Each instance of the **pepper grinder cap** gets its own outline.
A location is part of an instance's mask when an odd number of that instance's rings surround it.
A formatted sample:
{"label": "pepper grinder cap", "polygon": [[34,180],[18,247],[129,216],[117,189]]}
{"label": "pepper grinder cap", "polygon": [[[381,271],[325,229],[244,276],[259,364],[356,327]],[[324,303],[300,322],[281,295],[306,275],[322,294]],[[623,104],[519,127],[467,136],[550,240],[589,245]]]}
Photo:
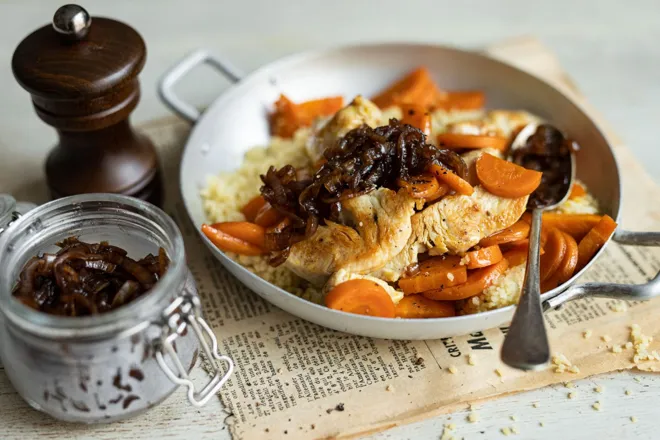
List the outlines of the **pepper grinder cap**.
{"label": "pepper grinder cap", "polygon": [[133,28],[121,22],[111,19],[99,17],[92,19],[85,9],[77,5],[68,4],[59,8],[54,15],[51,25],[43,26],[26,37],[15,50],[12,60],[12,69],[15,77],[21,86],[36,98],[35,102],[39,107],[38,98],[55,100],[88,99],[105,95],[135,79],[144,66],[146,55],[146,47],[143,39]]}

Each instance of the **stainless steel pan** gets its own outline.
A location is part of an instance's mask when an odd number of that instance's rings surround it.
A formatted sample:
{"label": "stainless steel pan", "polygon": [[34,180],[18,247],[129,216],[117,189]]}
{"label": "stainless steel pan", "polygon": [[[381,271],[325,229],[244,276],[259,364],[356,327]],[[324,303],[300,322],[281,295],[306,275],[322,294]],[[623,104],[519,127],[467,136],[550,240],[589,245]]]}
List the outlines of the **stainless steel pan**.
{"label": "stainless steel pan", "polygon": [[[245,76],[227,62],[204,51],[196,51],[165,74],[159,88],[161,98],[175,113],[196,124],[184,150],[180,172],[182,196],[189,215],[198,230],[205,218],[199,193],[208,175],[237,168],[248,148],[269,143],[267,112],[282,91],[295,101],[340,94],[349,99],[358,94],[370,96],[417,65],[426,65],[439,85],[448,89],[480,89],[485,91],[489,108],[525,109],[544,118],[564,131],[582,146],[577,165],[578,178],[586,183],[606,213],[618,220],[621,214],[621,189],[620,174],[611,146],[596,125],[579,105],[545,82],[509,65],[477,53],[433,45],[411,44],[376,44],[316,51],[290,56],[265,66]],[[323,326],[354,334],[390,339],[431,339],[465,334],[505,324],[510,321],[514,310],[512,306],[479,314],[450,318],[419,320],[374,318],[335,311],[309,302],[276,287],[253,274],[226,256],[202,235],[203,239],[215,257],[244,284],[269,302],[294,315]],[[647,299],[660,294],[660,276],[643,285],[618,285],[598,283],[575,284],[576,279],[589,265],[565,284],[543,295],[546,308],[554,308],[569,300],[585,296],[598,296],[632,300]],[[176,95],[172,89],[190,70],[203,63],[209,64],[235,83],[216,99],[203,115]],[[639,233],[617,230],[613,239],[621,243],[648,246],[660,245],[660,233]],[[595,257],[603,254],[602,248]]]}

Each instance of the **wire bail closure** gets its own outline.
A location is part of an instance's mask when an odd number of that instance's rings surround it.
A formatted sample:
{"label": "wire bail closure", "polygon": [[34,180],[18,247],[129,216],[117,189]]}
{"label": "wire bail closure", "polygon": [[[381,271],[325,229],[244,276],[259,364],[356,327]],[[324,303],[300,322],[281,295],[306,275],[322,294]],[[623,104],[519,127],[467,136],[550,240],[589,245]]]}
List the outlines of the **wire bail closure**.
{"label": "wire bail closure", "polygon": [[[187,387],[187,396],[190,403],[196,407],[202,407],[216,394],[230,377],[234,369],[234,364],[231,358],[219,354],[217,338],[207,323],[201,316],[201,305],[198,295],[190,293],[186,288],[183,295],[176,297],[163,313],[162,332],[160,338],[156,340],[156,359],[160,367],[169,379],[175,384]],[[210,382],[200,391],[196,390],[194,385],[173,346],[174,341],[181,336],[185,335],[185,331],[188,327],[192,329],[211,367],[213,376]],[[165,356],[169,357],[177,370],[175,374],[165,361]],[[224,362],[226,368],[221,368]]]}

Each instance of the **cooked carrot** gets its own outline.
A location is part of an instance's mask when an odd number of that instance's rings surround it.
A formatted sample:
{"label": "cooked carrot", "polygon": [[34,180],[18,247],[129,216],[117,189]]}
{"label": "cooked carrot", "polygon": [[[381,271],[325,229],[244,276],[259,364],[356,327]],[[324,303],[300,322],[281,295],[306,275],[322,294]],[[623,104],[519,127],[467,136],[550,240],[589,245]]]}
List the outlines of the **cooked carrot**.
{"label": "cooked carrot", "polygon": [[451,268],[456,267],[460,265],[461,257],[456,255],[444,255],[440,256],[436,256],[428,258],[417,265],[418,267],[414,274],[418,273],[421,271],[429,271],[439,266],[446,268]]}
{"label": "cooked carrot", "polygon": [[203,224],[201,229],[205,235],[216,247],[225,252],[231,252],[243,255],[259,255],[263,254],[263,249],[260,247],[241,239],[235,237],[206,224]]}
{"label": "cooked carrot", "polygon": [[287,138],[292,137],[295,132],[299,127],[296,112],[296,104],[283,95],[280,95],[279,99],[274,104],[275,110],[270,116],[270,125],[272,134],[280,137]]}
{"label": "cooked carrot", "polygon": [[412,104],[401,104],[402,118],[401,123],[408,124],[421,130],[426,136],[430,136],[431,132],[431,116],[428,110],[424,107]]}
{"label": "cooked carrot", "polygon": [[423,199],[430,201],[434,200],[444,195],[449,191],[449,187],[445,184],[440,184],[434,175],[428,174],[422,174],[424,175],[414,177],[413,176],[409,182],[401,179],[396,180],[399,187],[405,188],[411,196],[410,197]]}
{"label": "cooked carrot", "polygon": [[339,284],[330,291],[325,298],[325,304],[329,308],[355,314],[391,318],[395,317],[395,306],[390,296],[383,287],[373,281],[362,279],[354,279]]}
{"label": "cooked carrot", "polygon": [[601,216],[592,214],[567,214],[547,212],[543,214],[542,219],[543,228],[556,228],[571,235],[575,240],[579,241],[595,226],[599,223],[602,218]]}
{"label": "cooked carrot", "polygon": [[211,226],[216,229],[234,237],[257,246],[263,249],[264,247],[265,236],[266,230],[262,226],[249,222],[222,222],[211,225]]}
{"label": "cooked carrot", "polygon": [[419,67],[408,74],[371,99],[379,108],[384,109],[393,105],[410,104],[415,104],[424,108],[428,108],[445,94],[440,91],[433,81],[429,72],[425,67]]}
{"label": "cooked carrot", "polygon": [[574,182],[571,189],[569,196],[569,199],[574,199],[585,196],[587,192],[584,186],[578,182]]}
{"label": "cooked carrot", "polygon": [[507,251],[503,254],[503,258],[508,261],[509,267],[513,267],[517,266],[526,262],[528,255],[528,249],[521,247],[517,247]]}
{"label": "cooked carrot", "polygon": [[450,301],[437,301],[429,299],[419,294],[404,296],[395,307],[395,313],[396,317],[411,319],[438,318],[456,316],[454,303]]}
{"label": "cooked carrot", "polygon": [[494,245],[485,247],[466,253],[467,267],[469,269],[475,269],[489,266],[497,263],[502,260],[503,257],[500,249],[498,245]]}
{"label": "cooked carrot", "polygon": [[296,104],[295,110],[299,126],[310,126],[317,117],[332,115],[339,111],[344,105],[343,97],[339,96],[335,96],[333,97],[329,97],[307,101]]}
{"label": "cooked carrot", "polygon": [[566,251],[560,265],[552,276],[541,284],[541,292],[546,292],[559,286],[569,280],[574,275],[578,260],[578,245],[575,239],[570,235],[562,231],[566,244]]}
{"label": "cooked carrot", "polygon": [[531,194],[540,185],[542,173],[538,171],[530,170],[510,162],[487,153],[483,153],[477,160],[475,166],[477,177],[486,190],[495,195],[508,198],[516,198],[525,196]]}
{"label": "cooked carrot", "polygon": [[504,229],[503,230],[484,238],[478,244],[483,247],[512,242],[524,239],[528,237],[530,229],[530,225],[523,220],[519,220],[511,226]]}
{"label": "cooked carrot", "polygon": [[593,227],[579,243],[578,247],[579,251],[578,261],[576,270],[578,271],[582,269],[608,240],[614,232],[617,226],[616,222],[609,215],[604,215],[597,225]]}
{"label": "cooked carrot", "polygon": [[289,99],[284,95],[280,95],[279,99],[274,104],[275,110],[270,116],[271,132],[275,135],[286,138],[290,138],[299,128],[311,125],[315,118],[334,114],[343,107],[343,97],[331,97],[308,101],[296,104]]}
{"label": "cooked carrot", "polygon": [[435,109],[436,108],[447,110],[477,110],[483,108],[485,104],[485,94],[480,91],[451,91],[445,93],[439,97],[434,104]]}
{"label": "cooked carrot", "polygon": [[422,293],[426,298],[437,300],[456,300],[465,299],[479,294],[501,276],[505,272],[508,267],[508,262],[505,258],[499,262],[491,266],[474,270],[469,273],[466,282],[455,286],[427,291]]}
{"label": "cooked carrot", "polygon": [[262,195],[258,195],[249,201],[241,210],[247,221],[254,222],[256,216],[259,211],[264,205],[266,202]]}
{"label": "cooked carrot", "polygon": [[[527,251],[529,245],[529,240],[527,237],[526,239],[518,240],[506,243],[501,246],[503,252],[514,251],[512,250],[523,249]],[[540,255],[544,254],[544,246],[547,239],[547,235],[545,238],[542,234],[541,238],[540,249]]]}
{"label": "cooked carrot", "polygon": [[254,223],[264,227],[268,227],[273,225],[277,223],[281,218],[281,216],[267,201],[260,209],[256,215],[254,219]]}
{"label": "cooked carrot", "polygon": [[564,233],[557,229],[552,229],[549,233],[545,248],[545,254],[540,259],[540,278],[542,282],[548,280],[556,272],[562,261],[567,250],[567,245]]}
{"label": "cooked carrot", "polygon": [[406,295],[423,292],[429,290],[441,288],[443,286],[452,286],[465,283],[467,279],[467,271],[465,266],[458,264],[458,261],[448,260],[443,260],[435,264],[429,263],[422,266],[417,273],[409,277],[400,279],[399,282],[399,287]]}
{"label": "cooked carrot", "polygon": [[452,171],[442,166],[435,164],[431,164],[430,170],[440,182],[446,183],[450,189],[454,190],[458,194],[471,196],[475,190],[468,182],[457,175]]}
{"label": "cooked carrot", "polygon": [[467,148],[472,149],[491,148],[503,151],[508,147],[509,142],[505,137],[464,134],[452,133],[442,133],[437,136],[437,141],[440,146],[450,149],[454,149]]}

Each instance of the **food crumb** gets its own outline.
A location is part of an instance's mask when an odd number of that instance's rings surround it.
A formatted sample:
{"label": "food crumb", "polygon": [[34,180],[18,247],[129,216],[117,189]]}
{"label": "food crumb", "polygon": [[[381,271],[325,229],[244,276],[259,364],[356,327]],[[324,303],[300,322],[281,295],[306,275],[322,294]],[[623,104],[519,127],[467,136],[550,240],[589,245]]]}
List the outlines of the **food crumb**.
{"label": "food crumb", "polygon": [[540,406],[539,402],[535,402],[531,405],[535,408],[539,408]]}
{"label": "food crumb", "polygon": [[540,427],[544,427],[544,422],[540,421],[539,424]]}
{"label": "food crumb", "polygon": [[649,346],[653,340],[653,337],[642,334],[641,328],[638,324],[634,324],[631,326],[630,337],[634,350],[633,363],[637,364],[641,361],[660,360],[660,355],[655,351],[649,352],[648,350]]}
{"label": "food crumb", "polygon": [[454,374],[456,374],[458,370],[457,369],[456,367],[452,365],[453,366],[449,366],[448,369],[449,373]]}
{"label": "food crumb", "polygon": [[394,387],[391,385],[387,385],[386,387],[386,391],[390,392],[394,390]]}
{"label": "food crumb", "polygon": [[568,382],[564,383],[565,388],[574,388],[574,384],[571,382]]}
{"label": "food crumb", "polygon": [[468,364],[472,366],[476,365],[476,356],[473,354],[467,354]]}
{"label": "food crumb", "polygon": [[500,377],[503,377],[503,373],[499,368],[494,370],[496,374]]}
{"label": "food crumb", "polygon": [[282,373],[282,369],[280,368],[278,368],[277,371],[278,374],[281,374]]}
{"label": "food crumb", "polygon": [[600,386],[596,386],[594,389],[595,392],[597,393],[601,393],[603,392],[603,388]]}
{"label": "food crumb", "polygon": [[576,395],[574,392],[569,392],[567,396],[570,399],[574,399]]}
{"label": "food crumb", "polygon": [[641,383],[641,379],[639,377],[635,377],[634,380],[639,383]]}
{"label": "food crumb", "polygon": [[625,390],[625,395],[630,395],[633,393],[629,390]]}
{"label": "food crumb", "polygon": [[626,304],[622,301],[618,301],[610,305],[610,309],[615,312],[623,312],[627,311],[628,308]]}
{"label": "food crumb", "polygon": [[476,412],[472,412],[468,415],[467,420],[471,423],[476,423],[479,419],[479,417],[477,413]]}
{"label": "food crumb", "polygon": [[601,336],[601,338],[605,343],[606,341],[606,343],[611,341],[612,340],[610,336],[608,335],[605,335]]}
{"label": "food crumb", "polygon": [[579,373],[579,369],[577,366],[573,365],[571,361],[564,355],[560,353],[555,353],[552,358],[552,362],[554,367],[554,373],[563,373],[567,371],[573,373]]}
{"label": "food crumb", "polygon": [[335,410],[339,411],[341,412],[345,410],[344,403],[340,403],[336,405]]}
{"label": "food crumb", "polygon": [[415,365],[423,365],[424,363],[424,358],[420,357],[417,357],[415,361],[414,360]]}
{"label": "food crumb", "polygon": [[622,351],[622,349],[620,345],[613,345],[611,349],[612,353],[621,353]]}
{"label": "food crumb", "polygon": [[631,341],[627,341],[629,342],[626,342],[625,347],[627,349],[629,349],[633,347],[633,343]]}
{"label": "food crumb", "polygon": [[631,416],[630,419],[630,420],[632,423],[636,423],[637,422],[637,418],[635,416]]}
{"label": "food crumb", "polygon": [[519,433],[517,429],[517,427],[513,426],[511,428],[511,432],[515,434],[518,434]]}
{"label": "food crumb", "polygon": [[454,279],[454,275],[450,272],[447,273],[447,278],[449,281],[453,281]]}
{"label": "food crumb", "polygon": [[517,420],[515,416],[516,415],[511,415],[510,418],[512,421],[516,421]]}
{"label": "food crumb", "polygon": [[584,331],[583,332],[583,338],[585,339],[589,339],[592,335],[592,330],[588,329]]}
{"label": "food crumb", "polygon": [[597,411],[600,411],[601,409],[601,403],[598,401],[596,401],[592,406],[593,409]]}
{"label": "food crumb", "polygon": [[506,427],[502,428],[501,427],[501,431],[503,435],[507,436],[511,434],[511,432],[510,428]]}
{"label": "food crumb", "polygon": [[440,440],[454,440],[454,435],[453,437],[452,432],[455,428],[455,425],[450,423],[443,426],[443,432]]}

